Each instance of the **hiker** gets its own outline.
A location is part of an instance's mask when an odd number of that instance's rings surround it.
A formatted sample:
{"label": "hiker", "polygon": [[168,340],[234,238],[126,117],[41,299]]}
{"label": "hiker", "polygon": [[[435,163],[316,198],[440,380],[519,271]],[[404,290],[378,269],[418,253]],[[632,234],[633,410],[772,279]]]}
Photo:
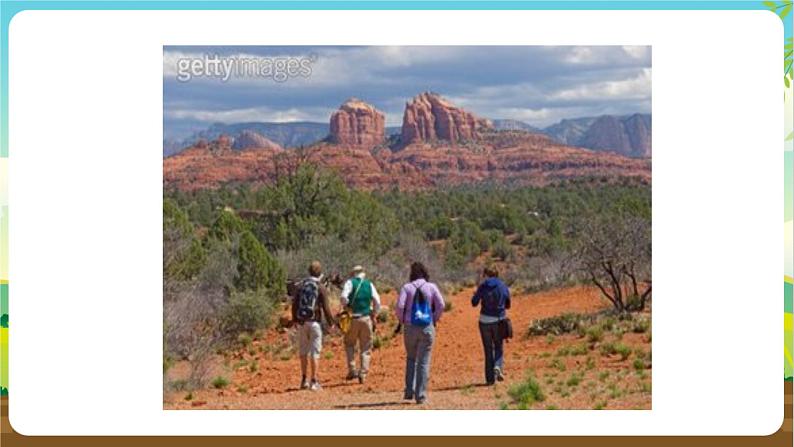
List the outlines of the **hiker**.
{"label": "hiker", "polygon": [[[322,346],[322,330],[321,321],[324,316],[329,327],[334,327],[334,322],[329,307],[328,292],[322,284],[322,267],[320,261],[313,261],[310,265],[308,270],[309,276],[299,283],[292,298],[291,310],[293,323],[297,325],[297,334],[302,378],[300,388],[316,391],[321,388],[317,375],[320,354]],[[310,363],[311,369],[311,382],[307,381],[307,367]]]}
{"label": "hiker", "polygon": [[[362,266],[357,265],[352,268],[351,277],[344,284],[340,299],[343,309],[347,307],[351,315],[350,327],[345,334],[344,339],[348,368],[348,373],[346,380],[358,379],[359,383],[364,383],[369,369],[374,328],[374,319],[381,307],[380,298],[375,286],[370,280],[366,279],[366,275]],[[360,355],[360,369],[356,371],[355,362],[356,343],[359,343]]]}
{"label": "hiker", "polygon": [[473,307],[480,305],[479,328],[485,355],[485,377],[487,385],[493,385],[496,380],[504,381],[504,371],[503,342],[505,338],[512,335],[506,333],[505,326],[510,324],[505,311],[511,307],[509,288],[498,278],[500,272],[494,267],[486,267],[483,272],[480,283],[471,301]]}
{"label": "hiker", "polygon": [[413,262],[410,268],[409,282],[402,287],[395,310],[399,323],[403,326],[406,362],[404,400],[415,399],[417,404],[425,403],[427,399],[426,391],[430,373],[431,353],[436,333],[436,326],[444,310],[444,300],[437,286],[429,281],[429,275],[424,265],[418,262]]}

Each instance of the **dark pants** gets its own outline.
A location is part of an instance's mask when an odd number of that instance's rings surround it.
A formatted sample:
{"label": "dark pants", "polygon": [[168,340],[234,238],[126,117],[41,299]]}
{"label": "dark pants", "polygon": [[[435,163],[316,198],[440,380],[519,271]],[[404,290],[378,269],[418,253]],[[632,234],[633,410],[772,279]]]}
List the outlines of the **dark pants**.
{"label": "dark pants", "polygon": [[499,322],[494,323],[479,323],[479,327],[485,355],[485,374],[486,382],[490,384],[495,382],[494,368],[503,369],[503,340],[500,336],[499,331]]}

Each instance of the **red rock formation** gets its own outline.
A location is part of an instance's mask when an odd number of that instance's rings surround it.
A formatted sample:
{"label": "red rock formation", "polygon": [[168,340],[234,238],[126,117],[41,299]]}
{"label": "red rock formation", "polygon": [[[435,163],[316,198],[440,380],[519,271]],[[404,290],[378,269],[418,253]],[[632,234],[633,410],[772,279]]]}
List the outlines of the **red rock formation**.
{"label": "red rock formation", "polygon": [[650,183],[651,164],[649,159],[635,159],[615,154],[564,146],[545,136],[517,131],[489,132],[475,142],[462,146],[419,143],[411,144],[396,152],[385,149],[374,154],[365,146],[321,143],[307,148],[300,159],[297,151],[268,149],[245,151],[220,150],[221,142],[202,142],[176,155],[164,159],[164,187],[185,190],[213,188],[229,183],[248,183],[254,186],[272,183],[276,177],[276,157],[294,157],[295,161],[304,159],[338,172],[350,186],[365,189],[388,189],[394,187],[408,190],[430,188],[436,186],[483,182],[504,182],[541,185],[564,179],[587,177],[604,177],[609,178],[634,177]]}
{"label": "red rock formation", "polygon": [[372,147],[382,143],[385,139],[385,119],[383,114],[371,105],[355,98],[350,98],[331,116],[330,125],[331,142],[344,145]]}
{"label": "red rock formation", "polygon": [[494,125],[488,120],[479,118],[471,113],[453,105],[439,95],[429,92],[425,92],[415,97],[407,103],[404,113],[402,131],[402,144],[409,144],[419,142],[428,142],[436,140],[445,140],[454,144],[464,140],[475,140],[479,138],[483,130],[492,129]]}

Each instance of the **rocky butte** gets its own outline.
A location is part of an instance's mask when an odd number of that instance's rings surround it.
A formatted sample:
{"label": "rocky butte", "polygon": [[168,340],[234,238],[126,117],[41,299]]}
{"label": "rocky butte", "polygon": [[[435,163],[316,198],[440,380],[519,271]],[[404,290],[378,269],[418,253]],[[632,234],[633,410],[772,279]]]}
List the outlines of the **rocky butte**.
{"label": "rocky butte", "polygon": [[373,147],[384,142],[385,138],[385,116],[371,105],[356,98],[350,98],[333,113],[330,119],[330,141],[334,143],[344,145]]}
{"label": "rocky butte", "polygon": [[481,182],[542,185],[561,180],[587,177],[614,179],[629,177],[650,183],[651,177],[651,163],[649,159],[635,159],[614,153],[600,152],[564,145],[544,135],[521,130],[495,130],[490,122],[452,104],[437,94],[422,93],[406,104],[400,141],[390,147],[385,144],[384,115],[372,106],[358,99],[347,100],[330,118],[330,134],[325,140],[302,149],[286,149],[268,145],[254,135],[246,136],[235,151],[228,137],[210,142],[201,142],[177,154],[164,159],[164,187],[185,190],[216,188],[226,184],[248,183],[255,186],[274,182],[278,165],[312,162],[337,172],[352,187],[364,189],[383,189],[398,188],[408,190]]}
{"label": "rocky butte", "polygon": [[483,131],[493,129],[493,125],[489,120],[480,118],[460,108],[456,107],[437,94],[430,92],[424,92],[407,103],[404,112],[401,136],[403,144],[409,144],[419,142],[429,142],[437,140],[444,140],[454,144],[464,140],[477,140]]}

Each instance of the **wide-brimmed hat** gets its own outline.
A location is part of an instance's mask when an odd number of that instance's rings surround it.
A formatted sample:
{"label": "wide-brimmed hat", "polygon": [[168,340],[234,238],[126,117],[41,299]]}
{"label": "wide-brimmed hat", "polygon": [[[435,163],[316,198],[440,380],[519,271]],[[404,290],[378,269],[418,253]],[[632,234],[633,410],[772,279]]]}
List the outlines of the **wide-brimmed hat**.
{"label": "wide-brimmed hat", "polygon": [[351,272],[355,274],[363,272],[364,270],[363,266],[359,265],[355,265],[352,269]]}

